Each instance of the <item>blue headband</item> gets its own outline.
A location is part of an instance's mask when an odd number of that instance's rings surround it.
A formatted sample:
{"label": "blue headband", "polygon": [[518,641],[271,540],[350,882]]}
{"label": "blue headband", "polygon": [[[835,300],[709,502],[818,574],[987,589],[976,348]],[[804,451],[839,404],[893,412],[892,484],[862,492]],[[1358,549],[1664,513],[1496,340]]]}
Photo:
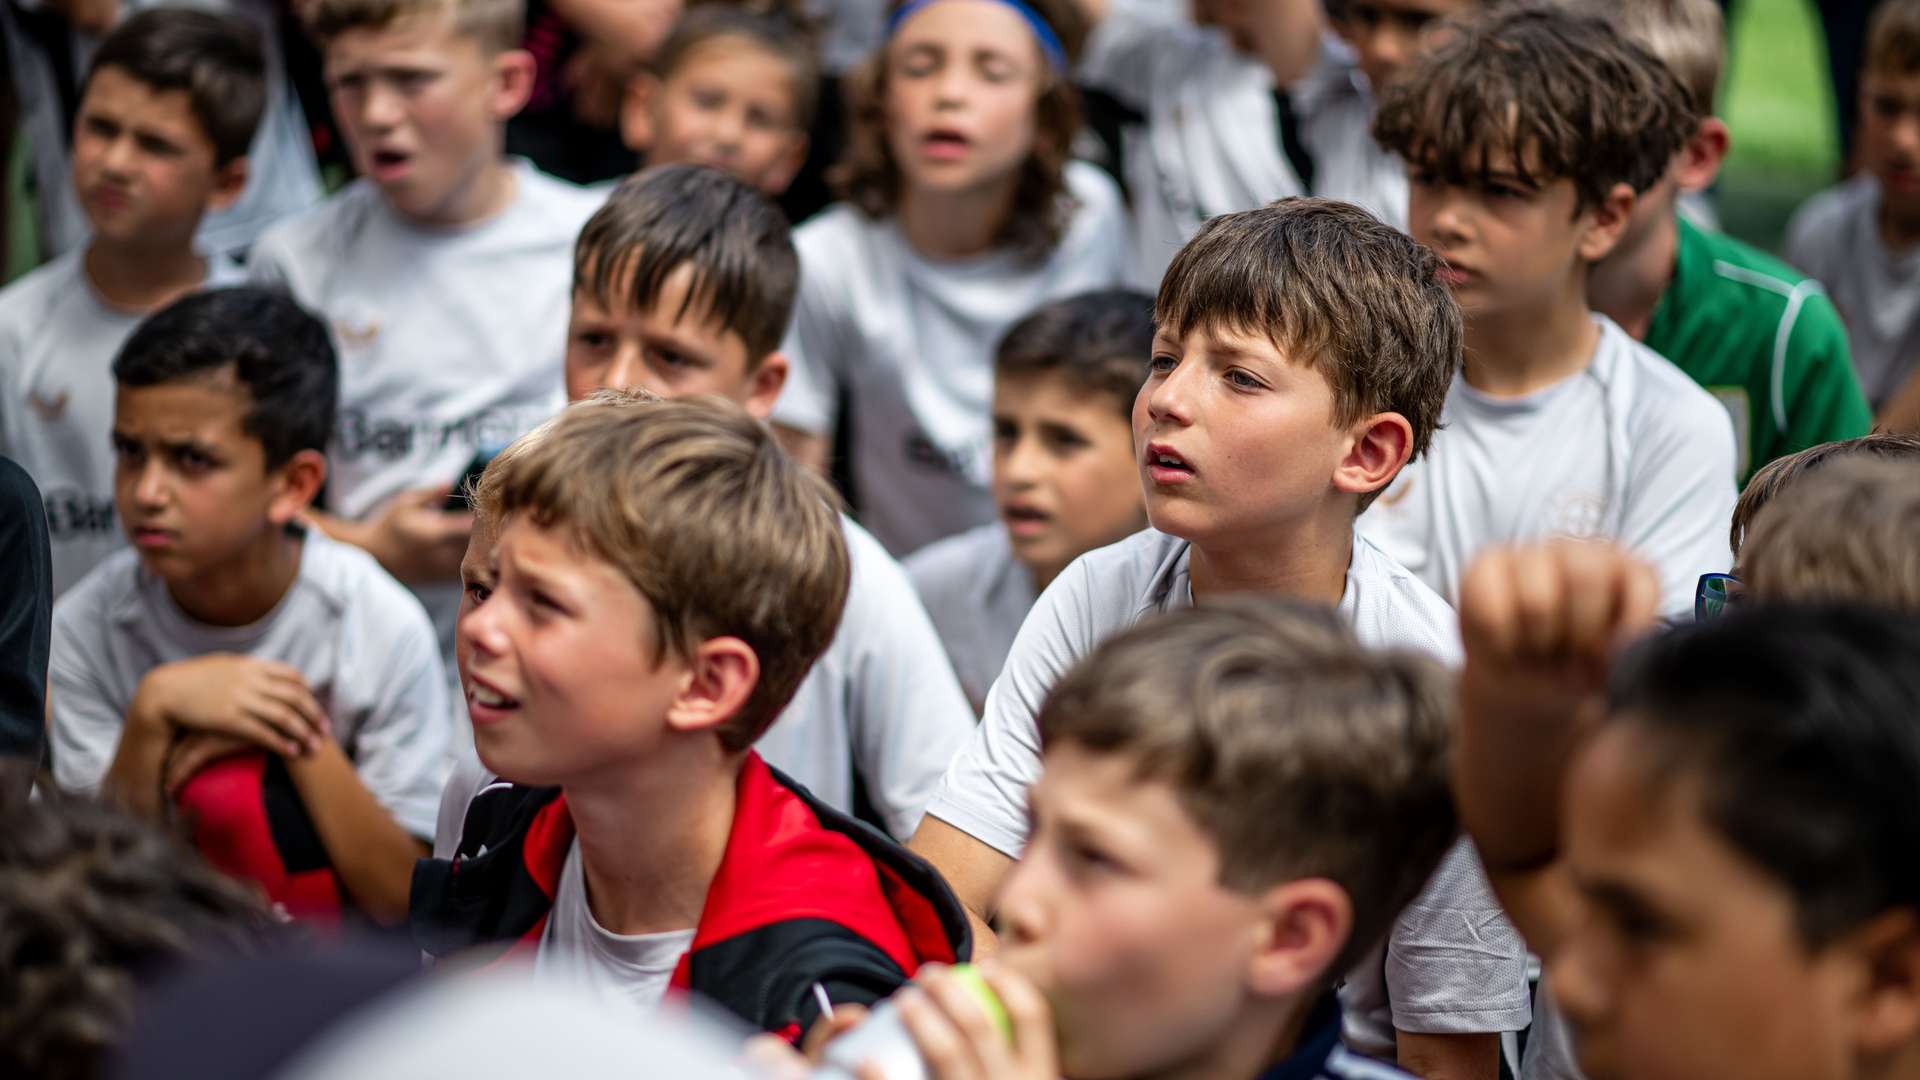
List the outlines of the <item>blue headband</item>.
{"label": "blue headband", "polygon": [[[1068,66],[1065,50],[1055,32],[1041,14],[1022,0],[993,0],[1014,10],[1027,22],[1045,56],[1056,71],[1065,72]],[[894,11],[887,22],[887,38],[891,38],[905,20],[940,0],[910,0]]]}

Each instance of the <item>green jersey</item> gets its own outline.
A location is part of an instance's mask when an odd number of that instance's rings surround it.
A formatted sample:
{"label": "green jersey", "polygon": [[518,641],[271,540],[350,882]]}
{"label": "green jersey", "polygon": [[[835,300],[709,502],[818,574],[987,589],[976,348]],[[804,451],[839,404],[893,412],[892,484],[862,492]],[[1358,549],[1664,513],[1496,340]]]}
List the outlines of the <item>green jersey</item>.
{"label": "green jersey", "polygon": [[1740,447],[1739,478],[1742,487],[1752,472],[1775,458],[1825,442],[1867,434],[1872,417],[1852,366],[1845,331],[1837,312],[1817,282],[1795,272],[1784,263],[1730,237],[1704,232],[1681,218],[1675,272],[1652,317],[1644,344],[1673,362],[1724,404],[1732,418]]}

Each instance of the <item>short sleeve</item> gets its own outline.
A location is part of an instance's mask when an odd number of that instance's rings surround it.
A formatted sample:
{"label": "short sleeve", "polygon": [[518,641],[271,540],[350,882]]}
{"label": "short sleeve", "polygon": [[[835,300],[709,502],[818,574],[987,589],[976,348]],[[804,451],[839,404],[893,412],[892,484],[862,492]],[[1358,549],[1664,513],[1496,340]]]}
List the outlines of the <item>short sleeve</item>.
{"label": "short sleeve", "polygon": [[474,798],[495,778],[485,768],[471,746],[456,754],[451,773],[441,793],[433,839],[432,851],[434,859],[451,859],[457,849],[464,828],[467,811]]}
{"label": "short sleeve", "polygon": [[448,682],[434,630],[418,602],[395,582],[383,581],[378,589],[370,590],[368,616],[357,624],[366,649],[357,668],[380,680],[362,694],[374,704],[353,738],[352,758],[362,783],[403,829],[419,838],[435,838],[440,800],[448,769]]}
{"label": "short sleeve", "polygon": [[1643,387],[1642,409],[1655,397],[1663,410],[1630,432],[1632,446],[1619,541],[1655,566],[1661,577],[1661,613],[1672,616],[1690,615],[1698,575],[1728,570],[1733,560],[1727,532],[1736,498],[1737,447],[1729,415],[1712,397],[1689,382],[1679,394],[1653,383]]}
{"label": "short sleeve", "polygon": [[904,571],[871,536],[853,535],[858,526],[849,526],[848,542],[861,548],[855,558],[856,581],[840,632],[858,635],[850,650],[847,693],[849,726],[856,767],[876,808],[895,837],[910,837],[943,774],[974,733],[974,716],[928,615]]}
{"label": "short sleeve", "polygon": [[[837,424],[844,369],[855,337],[846,284],[832,263],[837,259],[851,258],[850,252],[832,250],[835,235],[819,234],[800,244],[801,278],[793,318],[782,348],[789,364],[789,377],[770,415],[774,422],[814,435],[830,435]],[[835,218],[819,221],[820,226],[837,225]]]}
{"label": "short sleeve", "polygon": [[1774,375],[1776,422],[1781,429],[1782,445],[1769,449],[1769,459],[1825,443],[1866,435],[1872,425],[1872,414],[1853,366],[1845,329],[1829,298],[1810,279],[1798,287],[1808,293],[1796,309],[1788,313],[1792,320]]}
{"label": "short sleeve", "polygon": [[1220,47],[1209,39],[1209,32],[1176,15],[1167,5],[1133,0],[1113,0],[1107,13],[1089,35],[1076,69],[1081,84],[1106,92],[1129,107],[1142,112],[1169,92],[1168,85],[1182,72],[1203,63]]}
{"label": "short sleeve", "polygon": [[1015,639],[1002,674],[988,693],[984,717],[971,739],[949,768],[927,812],[1016,860],[1024,848],[1030,827],[1026,791],[1042,771],[1037,715],[1047,693],[1066,670],[1092,648],[1094,632],[1088,607],[1091,585],[1084,557],[1069,565],[1038,599]]}
{"label": "short sleeve", "polygon": [[1526,1027],[1531,1017],[1526,948],[1517,930],[1505,916],[1468,841],[1459,840],[1449,850],[1421,893],[1404,909],[1390,931],[1385,954],[1385,983],[1394,1026],[1399,1031],[1428,1034],[1460,1034],[1517,1031]]}
{"label": "short sleeve", "polygon": [[98,590],[82,586],[66,594],[54,608],[49,679],[47,720],[55,784],[64,791],[90,797],[96,794],[115,756],[124,726],[130,694],[117,692],[107,669],[110,662],[101,639],[108,617],[92,600]]}

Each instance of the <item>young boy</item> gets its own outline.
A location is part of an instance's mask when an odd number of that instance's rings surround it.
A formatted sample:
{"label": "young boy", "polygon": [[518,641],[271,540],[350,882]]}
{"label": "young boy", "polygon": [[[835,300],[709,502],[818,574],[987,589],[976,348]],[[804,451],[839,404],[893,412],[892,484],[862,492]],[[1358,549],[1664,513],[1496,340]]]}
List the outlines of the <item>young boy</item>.
{"label": "young boy", "polygon": [[764,425],[730,403],[707,398],[634,405],[575,404],[488,466],[475,495],[477,513],[499,526],[493,592],[460,618],[460,644],[477,751],[486,767],[505,779],[469,807],[454,859],[424,862],[415,877],[412,919],[420,945],[435,956],[487,942],[521,942],[541,974],[585,985],[625,1007],[652,1010],[670,988],[704,994],[759,1028],[797,1038],[832,1003],[872,1001],[896,988],[926,960],[954,961],[970,954],[961,907],[931,869],[880,834],[822,805],[769,767],[750,747],[779,713],[834,634],[848,586],[849,557],[826,484],[787,457]]}
{"label": "young boy", "polygon": [[1129,415],[1153,341],[1152,296],[1128,290],[1103,290],[1044,305],[1015,325],[1001,341],[995,363],[993,492],[1001,520],[929,545],[906,563],[971,703],[979,711],[1037,594],[1080,554],[1118,541],[1144,525]]}
{"label": "young boy", "polygon": [[1470,9],[1476,0],[1370,0],[1326,4],[1332,28],[1345,42],[1325,32],[1319,4],[1300,0],[1228,6],[1218,27],[1189,25],[1169,19],[1165,7],[1134,0],[1086,0],[1099,21],[1077,73],[1085,84],[1112,95],[1144,121],[1123,131],[1122,168],[1133,203],[1137,284],[1152,291],[1173,255],[1211,216],[1252,209],[1281,196],[1310,193],[1352,201],[1397,226],[1405,223],[1407,193],[1404,166],[1377,146],[1367,131],[1377,97],[1413,50],[1420,30],[1430,20]]}
{"label": "young boy", "polygon": [[208,210],[231,205],[247,182],[247,149],[265,102],[265,68],[257,33],[241,19],[168,7],[131,16],[103,41],[83,84],[72,128],[71,182],[91,227],[91,239],[0,291],[0,450],[26,467],[42,491],[51,537],[56,597],[123,544],[113,517],[113,465],[108,438],[115,395],[108,366],[142,317],[190,291],[237,278],[238,269],[195,252],[195,231]]}
{"label": "young boy", "polygon": [[1920,623],[1909,614],[1765,605],[1663,633],[1615,659],[1620,644],[1653,622],[1661,587],[1657,571],[1607,543],[1560,543],[1489,551],[1462,583],[1461,622],[1468,647],[1454,778],[1460,812],[1510,913],[1544,963],[1588,1075],[1661,1078],[1699,1076],[1835,1080],[1920,1076],[1920,898],[1910,858],[1920,826],[1910,794],[1920,774]]}
{"label": "young boy", "polygon": [[522,4],[512,0],[312,0],[304,14],[323,51],[333,110],[361,178],[312,212],[278,226],[262,239],[251,260],[256,278],[281,284],[330,323],[340,350],[343,376],[327,512],[314,518],[329,534],[368,550],[395,576],[416,588],[441,634],[444,655],[450,655],[457,569],[471,523],[468,514],[448,510],[448,495],[477,453],[494,451],[547,416],[559,403],[552,376],[559,366],[570,244],[599,198],[502,157],[503,124],[526,102],[533,59],[519,47]]}
{"label": "young boy", "polygon": [[[49,724],[56,783],[73,792],[107,794],[142,816],[159,818],[177,793],[203,849],[227,870],[250,872],[295,913],[313,895],[303,874],[319,859],[348,902],[381,923],[404,916],[411,867],[432,827],[446,756],[448,702],[432,630],[417,602],[362,552],[296,525],[326,477],[325,446],[334,422],[337,368],[324,325],[282,295],[251,287],[189,295],[141,324],[114,362],[118,390],[113,428],[117,511],[135,549],[112,555],[56,605]],[[263,804],[273,853],[247,849],[248,822],[227,812],[232,787],[250,791],[256,819]],[[213,787],[194,790],[195,773],[212,761],[251,750],[265,752],[217,764]],[[307,821],[289,827],[275,793],[289,795]]]}
{"label": "young boy", "polygon": [[1920,238],[1920,0],[1884,0],[1872,18],[1860,88],[1857,147],[1861,170],[1858,176],[1811,198],[1790,221],[1786,246],[1788,260],[1823,283],[1847,325],[1855,368],[1869,404],[1878,412],[1914,371],[1920,352]]}
{"label": "young boy", "polygon": [[1778,459],[1756,473],[1742,490],[1732,518],[1730,541],[1736,564],[1743,549],[1746,534],[1762,509],[1778,496],[1833,461],[1862,457],[1920,464],[1920,435],[1878,432],[1853,439],[1824,444]]}
{"label": "young boy", "polygon": [[709,4],[693,8],[681,18],[649,67],[629,81],[621,110],[622,138],[628,147],[643,154],[648,165],[695,163],[726,170],[776,200],[784,193],[805,160],[819,86],[818,60],[810,33],[787,11],[762,12],[729,5]]}
{"label": "young boy", "polygon": [[1853,600],[1920,614],[1920,462],[1855,455],[1820,468],[1816,479],[1802,479],[1755,518],[1738,567],[1748,601],[1814,603]]}
{"label": "young boy", "polygon": [[1588,4],[1596,14],[1609,15],[1622,33],[1672,68],[1691,97],[1700,120],[1654,185],[1638,193],[1627,225],[1613,251],[1593,267],[1587,284],[1590,304],[1652,350],[1671,361],[1720,400],[1733,420],[1737,440],[1740,483],[1772,459],[1818,444],[1865,434],[1872,420],[1849,359],[1845,328],[1818,284],[1739,240],[1704,230],[1686,218],[1679,200],[1710,186],[1729,147],[1728,128],[1712,111],[1725,55],[1721,9],[1713,0],[1637,0],[1622,4]]}
{"label": "young boy", "polygon": [[[731,175],[697,165],[654,167],[622,183],[584,228],[576,248],[575,292],[568,334],[566,375],[568,398],[576,403],[601,390],[642,391],[668,398],[705,394],[727,397],[764,421],[780,391],[788,363],[777,346],[791,312],[798,270],[786,219],[769,199]],[[760,754],[830,806],[852,814],[858,788],[880,823],[897,838],[910,837],[941,774],[973,731],[974,721],[932,624],[917,601],[906,573],[865,530],[842,515],[841,523],[851,563],[849,593],[838,631],[787,707],[756,745]]]}
{"label": "young boy", "polygon": [[[1215,218],[1175,258],[1158,295],[1153,360],[1132,416],[1150,530],[1077,559],[1040,595],[988,697],[980,732],[950,768],[911,845],[938,865],[976,917],[991,915],[996,889],[1028,839],[1027,787],[1041,774],[1036,714],[1047,692],[1073,662],[1144,616],[1234,592],[1278,593],[1335,606],[1370,647],[1409,647],[1450,661],[1457,653],[1452,613],[1436,594],[1354,532],[1354,517],[1406,462],[1426,449],[1459,356],[1460,312],[1439,280],[1433,254],[1356,207],[1326,200],[1289,198],[1264,209]],[[1497,1070],[1494,1032],[1520,1029],[1529,1019],[1523,952],[1464,848],[1456,848],[1424,895],[1396,923],[1385,961],[1377,953],[1353,972],[1346,988],[1349,1038],[1365,1053],[1394,1056],[1427,1075],[1492,1077]]]}
{"label": "young boy", "polygon": [[1245,597],[1152,617],[1104,643],[1062,678],[1039,713],[1046,767],[1032,789],[1034,837],[1001,892],[1002,948],[986,970],[1013,1023],[1010,1044],[973,998],[937,972],[918,980],[923,992],[895,999],[936,1076],[1046,1077],[1391,1078],[1407,1074],[1353,1054],[1340,1044],[1340,1008],[1331,987],[1379,942],[1456,837],[1455,817],[1447,791],[1451,681],[1434,659],[1407,652],[1366,650],[1335,612],[1304,604]]}
{"label": "young boy", "polygon": [[1698,575],[1726,565],[1722,531],[1735,498],[1736,448],[1728,413],[1691,379],[1587,306],[1589,268],[1613,249],[1632,211],[1636,192],[1651,187],[1698,127],[1685,90],[1666,67],[1600,19],[1550,7],[1499,10],[1464,24],[1414,64],[1382,101],[1375,134],[1410,163],[1412,233],[1446,260],[1441,273],[1467,317],[1465,363],[1447,399],[1445,425],[1427,460],[1405,470],[1359,527],[1444,596],[1454,596],[1465,565],[1484,544],[1548,535],[1617,538],[1661,567],[1667,611],[1690,611]]}

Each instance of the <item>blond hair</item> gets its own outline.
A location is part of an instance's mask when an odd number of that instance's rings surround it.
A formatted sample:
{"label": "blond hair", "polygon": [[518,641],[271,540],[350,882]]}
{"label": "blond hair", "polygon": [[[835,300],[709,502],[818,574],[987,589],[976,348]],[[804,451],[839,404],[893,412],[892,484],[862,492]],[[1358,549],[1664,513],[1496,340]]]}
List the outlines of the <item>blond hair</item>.
{"label": "blond hair", "polygon": [[1864,64],[1865,71],[1881,74],[1902,75],[1920,72],[1920,0],[1885,0],[1873,14],[1869,27]]}
{"label": "blond hair", "polygon": [[1730,528],[1730,547],[1737,561],[1753,523],[1763,508],[1804,476],[1833,461],[1858,456],[1920,462],[1920,435],[1888,432],[1876,432],[1856,438],[1820,444],[1775,459],[1754,473],[1738,497]]}
{"label": "blond hair", "polygon": [[1767,505],[1754,520],[1741,562],[1741,576],[1756,598],[1771,602],[1855,602],[1920,613],[1920,465],[1907,461],[1857,457],[1833,462]]}
{"label": "blond hair", "polygon": [[522,47],[525,29],[525,0],[312,0],[302,15],[305,28],[322,50],[346,31],[357,29],[384,30],[403,20],[422,17],[451,16],[458,32],[479,44],[490,56]]}
{"label": "blond hair", "polygon": [[1609,18],[1624,36],[1637,43],[1669,67],[1693,96],[1695,109],[1702,117],[1713,114],[1725,60],[1725,29],[1721,7],[1713,0],[1609,0],[1605,4],[1592,5],[1592,10]]}
{"label": "blond hair", "polygon": [[1353,907],[1353,934],[1328,974],[1346,972],[1379,941],[1401,909],[1417,894],[1458,832],[1449,785],[1451,680],[1439,662],[1411,652],[1368,650],[1333,609],[1269,597],[1240,596],[1151,618],[1104,643],[1056,684],[1038,715],[1043,749],[1072,745],[1098,754],[1123,755],[1139,779],[1168,783],[1190,818],[1216,843],[1222,885],[1248,894],[1299,878],[1324,877],[1343,887]]}
{"label": "blond hair", "polygon": [[780,713],[836,631],[849,584],[849,558],[831,488],[780,450],[769,430],[732,403],[709,397],[647,401],[598,395],[563,411],[491,462],[476,492],[476,512],[494,523],[521,518],[541,528],[566,530],[584,550],[619,570],[647,600],[660,626],[659,653],[691,657],[700,640],[736,636],[752,648],[760,664],[760,677],[740,712],[718,731],[728,751],[741,751],[753,744]]}

